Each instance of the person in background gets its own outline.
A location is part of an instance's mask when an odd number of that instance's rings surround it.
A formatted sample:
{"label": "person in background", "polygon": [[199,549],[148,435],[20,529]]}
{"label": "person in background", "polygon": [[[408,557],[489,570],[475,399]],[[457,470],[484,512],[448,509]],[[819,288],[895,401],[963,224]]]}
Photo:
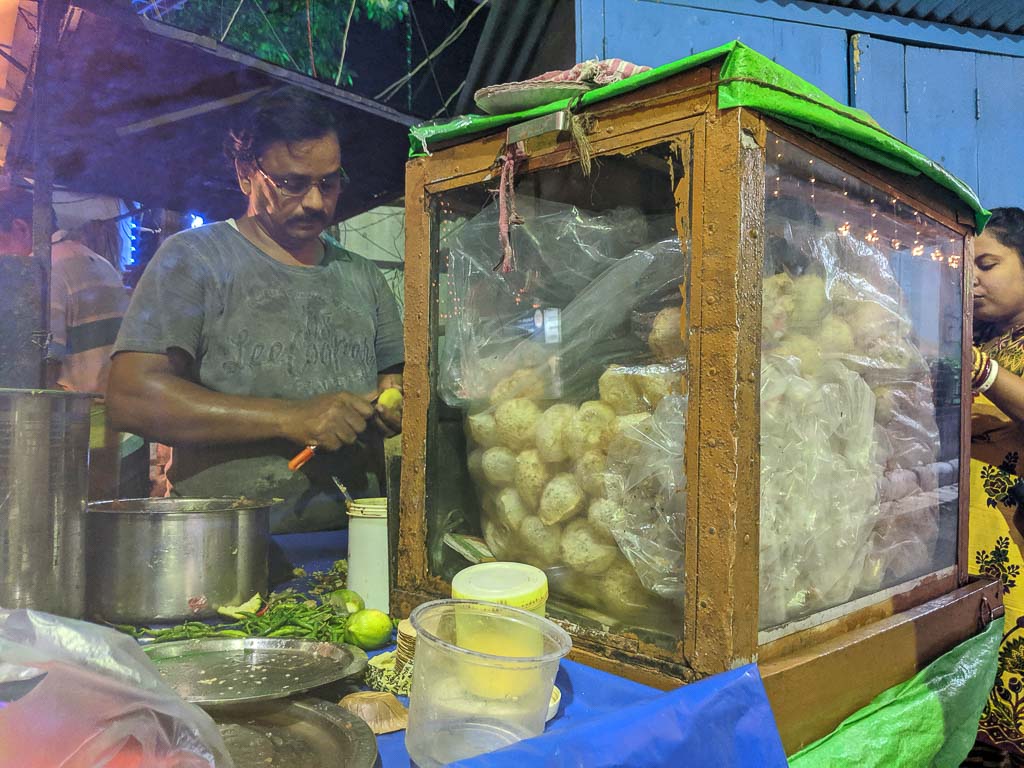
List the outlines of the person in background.
{"label": "person in background", "polygon": [[975,338],[971,376],[973,389],[969,545],[969,572],[1000,579],[1004,588],[1005,628],[995,685],[981,718],[978,742],[964,766],[1024,766],[1024,736],[1019,713],[1024,700],[1022,688],[1024,681],[1024,526],[1024,378],[1024,252],[1024,211],[1017,208],[996,208],[985,230],[975,240],[973,297]]}
{"label": "person in background", "polygon": [[[51,257],[52,268],[50,292],[50,342],[48,346],[46,386],[75,392],[92,393],[97,396],[91,415],[89,494],[91,499],[111,498],[117,495],[119,458],[119,439],[109,428],[102,396],[106,388],[113,345],[129,302],[129,296],[116,269],[105,259],[81,243],[68,238],[67,233],[57,229],[55,216]],[[32,253],[32,192],[24,188],[12,187],[0,192],[0,252],[29,258]]]}
{"label": "person in background", "polygon": [[[47,385],[71,391],[101,394],[105,391],[113,346],[130,298],[117,271],[109,262],[81,243],[68,238],[67,233],[57,229],[54,217],[50,303],[50,329],[52,337],[49,347]],[[12,187],[0,193],[0,252],[27,257],[32,254],[32,192],[26,188]]]}
{"label": "person in background", "polygon": [[[301,89],[286,87],[258,97],[226,145],[248,205],[244,216],[181,232],[165,240],[140,279],[116,344],[108,391],[111,417],[117,427],[174,447],[168,474],[172,494],[184,497],[241,496],[282,500],[270,511],[274,532],[319,530],[343,525],[345,516],[335,476],[355,494],[365,492],[370,455],[382,451],[382,438],[400,430],[401,411],[374,404],[376,396],[388,386],[400,386],[404,357],[401,322],[396,300],[380,271],[369,261],[328,244],[320,235],[334,220],[343,185],[342,150],[334,114],[321,99]],[[299,471],[289,470],[288,461],[306,445],[317,446],[317,454]]]}

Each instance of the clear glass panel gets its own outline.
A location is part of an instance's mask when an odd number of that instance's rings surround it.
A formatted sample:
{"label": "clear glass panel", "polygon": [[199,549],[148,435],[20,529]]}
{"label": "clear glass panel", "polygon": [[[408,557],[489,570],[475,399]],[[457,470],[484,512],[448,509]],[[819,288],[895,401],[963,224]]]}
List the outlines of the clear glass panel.
{"label": "clear glass panel", "polygon": [[766,172],[766,243],[762,302],[760,627],[773,627],[872,594],[956,564],[962,320],[963,239],[893,195],[869,185],[776,136],[769,136]]}
{"label": "clear glass panel", "polygon": [[676,228],[676,189],[686,204],[690,172],[676,143],[598,159],[590,179],[575,165],[520,175],[513,202],[521,223],[510,225],[516,263],[511,271],[501,271],[500,219],[494,181],[433,196],[436,324],[428,447],[427,511],[430,570],[447,580],[478,557],[481,542],[499,560],[522,560],[545,570],[551,590],[548,611],[587,626],[632,632],[674,648],[682,634],[685,479],[683,451],[687,408],[684,282],[688,269],[688,243],[681,247]]}

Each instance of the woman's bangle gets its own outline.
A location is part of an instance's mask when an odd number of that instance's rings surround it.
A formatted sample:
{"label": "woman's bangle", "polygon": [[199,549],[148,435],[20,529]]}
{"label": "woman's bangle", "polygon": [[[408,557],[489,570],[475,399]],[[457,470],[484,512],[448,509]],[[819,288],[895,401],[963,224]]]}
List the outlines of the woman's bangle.
{"label": "woman's bangle", "polygon": [[975,359],[972,367],[971,382],[972,389],[976,390],[987,377],[991,371],[991,357],[986,353],[974,348]]}
{"label": "woman's bangle", "polygon": [[990,358],[990,370],[982,383],[978,386],[976,391],[980,394],[986,392],[994,383],[997,377],[999,371],[999,367],[996,361]]}

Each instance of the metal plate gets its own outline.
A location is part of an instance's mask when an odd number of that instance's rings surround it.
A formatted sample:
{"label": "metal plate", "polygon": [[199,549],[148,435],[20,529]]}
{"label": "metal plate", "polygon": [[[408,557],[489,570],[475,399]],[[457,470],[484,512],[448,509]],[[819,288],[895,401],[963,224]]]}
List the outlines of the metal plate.
{"label": "metal plate", "polygon": [[377,763],[376,739],[369,726],[355,715],[332,703],[311,698],[289,701],[219,707],[210,712],[220,731],[228,751],[236,766],[264,766],[272,768],[370,768]]}
{"label": "metal plate", "polygon": [[525,81],[488,86],[480,89],[474,94],[474,100],[478,108],[486,114],[494,115],[517,112],[561,100],[593,90],[596,86],[588,83],[572,82],[532,82]]}
{"label": "metal plate", "polygon": [[362,673],[368,664],[365,652],[353,646],[299,639],[245,638],[206,638],[154,644],[144,649],[164,678],[178,694],[189,702],[205,705],[218,705],[278,699]]}

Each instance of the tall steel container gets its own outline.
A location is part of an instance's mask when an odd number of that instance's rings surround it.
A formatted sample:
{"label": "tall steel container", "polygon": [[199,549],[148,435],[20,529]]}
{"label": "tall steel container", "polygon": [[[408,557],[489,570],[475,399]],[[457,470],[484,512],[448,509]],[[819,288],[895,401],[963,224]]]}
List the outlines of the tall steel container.
{"label": "tall steel container", "polygon": [[3,287],[0,297],[0,387],[32,387],[39,384],[44,352],[38,343],[38,334],[42,326],[42,270],[38,260],[20,256],[0,255],[0,283]]}
{"label": "tall steel container", "polygon": [[31,608],[71,617],[85,616],[84,524],[88,484],[88,460],[91,396],[86,394],[36,390],[0,389],[0,606],[7,608]]}

